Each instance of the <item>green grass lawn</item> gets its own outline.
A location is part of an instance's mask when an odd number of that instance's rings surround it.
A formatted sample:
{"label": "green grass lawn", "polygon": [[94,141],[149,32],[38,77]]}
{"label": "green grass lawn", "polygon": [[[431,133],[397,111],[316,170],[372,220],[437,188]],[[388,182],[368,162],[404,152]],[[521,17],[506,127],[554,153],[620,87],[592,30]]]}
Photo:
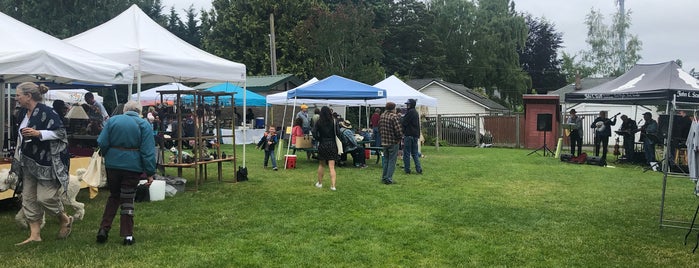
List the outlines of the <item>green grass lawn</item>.
{"label": "green grass lawn", "polygon": [[[666,267],[696,267],[699,255],[690,252],[697,238],[695,231],[685,247],[683,240],[686,229],[659,228],[659,215],[662,173],[644,172],[637,166],[602,167],[562,163],[556,159],[527,154],[530,150],[487,148],[424,147],[424,175],[406,175],[397,167],[394,186],[380,184],[381,168],[371,158],[366,169],[338,168],[337,192],[330,191],[327,171],[323,189],[315,188],[317,163],[306,160],[302,152],[294,170],[262,170],[263,153],[247,145],[247,164],[250,181],[237,183],[220,183],[211,178],[195,192],[188,191],[162,201],[136,204],[135,246],[121,246],[116,219],[109,243],[100,246],[94,242],[107,193],[103,190],[95,200],[89,200],[86,189],[77,198],[86,204],[86,219],[75,223],[72,235],[66,240],[56,240],[57,219],[49,219],[43,233],[44,242],[18,247],[13,245],[28,237],[28,231],[18,229],[14,222],[15,209],[4,208],[0,213],[0,253],[4,267],[327,267]],[[685,178],[668,178],[665,218],[689,221],[697,205],[692,182]],[[233,178],[233,164],[225,164],[225,178]],[[242,147],[238,147],[238,156],[242,165]],[[185,178],[192,178],[190,170],[185,170]],[[211,165],[209,175],[215,174],[215,165]]]}

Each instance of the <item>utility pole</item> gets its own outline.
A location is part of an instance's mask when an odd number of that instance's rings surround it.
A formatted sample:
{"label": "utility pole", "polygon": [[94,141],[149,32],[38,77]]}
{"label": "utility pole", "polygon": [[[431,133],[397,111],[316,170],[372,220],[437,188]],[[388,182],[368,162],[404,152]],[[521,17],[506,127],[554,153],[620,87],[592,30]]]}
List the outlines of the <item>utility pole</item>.
{"label": "utility pole", "polygon": [[271,75],[277,75],[276,56],[275,34],[274,27],[274,17],[273,13],[270,13],[269,19],[270,23],[270,33],[269,37],[270,41],[270,51],[271,71]]}
{"label": "utility pole", "polygon": [[620,72],[622,73],[626,71],[626,67],[625,65],[626,61],[625,48],[625,37],[626,33],[625,32],[626,28],[625,23],[625,13],[624,0],[617,0],[618,5],[619,9],[619,24],[617,29],[619,36],[619,64]]}

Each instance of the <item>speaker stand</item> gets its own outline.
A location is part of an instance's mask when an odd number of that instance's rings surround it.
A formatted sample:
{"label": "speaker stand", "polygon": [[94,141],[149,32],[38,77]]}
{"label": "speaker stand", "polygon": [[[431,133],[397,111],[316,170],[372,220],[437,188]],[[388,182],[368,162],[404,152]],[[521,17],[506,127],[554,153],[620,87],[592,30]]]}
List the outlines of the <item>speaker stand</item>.
{"label": "speaker stand", "polygon": [[533,151],[528,154],[529,155],[536,153],[537,153],[538,156],[538,151],[541,150],[543,151],[543,156],[547,156],[547,152],[550,153],[551,157],[555,156],[555,154],[552,150],[547,147],[547,143],[546,135],[547,131],[543,131],[544,133],[544,142],[542,146]]}

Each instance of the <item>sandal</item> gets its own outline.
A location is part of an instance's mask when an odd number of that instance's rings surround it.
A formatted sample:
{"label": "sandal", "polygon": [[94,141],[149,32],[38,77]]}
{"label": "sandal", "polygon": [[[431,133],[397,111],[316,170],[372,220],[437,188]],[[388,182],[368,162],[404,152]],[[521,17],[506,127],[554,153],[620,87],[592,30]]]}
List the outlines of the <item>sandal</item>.
{"label": "sandal", "polygon": [[68,237],[71,233],[72,229],[73,218],[72,216],[68,216],[69,221],[68,222],[68,223],[59,230],[58,238],[60,239],[64,239]]}

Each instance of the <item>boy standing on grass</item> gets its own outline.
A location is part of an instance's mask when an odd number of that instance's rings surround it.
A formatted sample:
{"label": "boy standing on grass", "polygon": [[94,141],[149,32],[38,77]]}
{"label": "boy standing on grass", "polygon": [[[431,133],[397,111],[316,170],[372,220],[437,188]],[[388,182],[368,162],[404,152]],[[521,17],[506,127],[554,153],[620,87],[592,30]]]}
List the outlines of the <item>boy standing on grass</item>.
{"label": "boy standing on grass", "polygon": [[269,126],[269,130],[265,132],[263,136],[257,144],[257,148],[264,150],[265,154],[264,159],[264,168],[266,169],[268,165],[268,161],[271,155],[273,171],[278,171],[276,160],[274,156],[274,149],[278,142],[278,137],[276,134],[276,126]]}

